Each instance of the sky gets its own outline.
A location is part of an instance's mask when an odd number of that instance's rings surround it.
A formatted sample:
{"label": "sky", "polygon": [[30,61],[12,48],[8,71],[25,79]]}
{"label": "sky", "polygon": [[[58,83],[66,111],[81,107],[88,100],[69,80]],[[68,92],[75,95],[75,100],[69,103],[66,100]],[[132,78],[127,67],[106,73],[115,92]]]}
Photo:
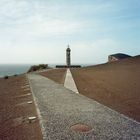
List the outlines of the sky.
{"label": "sky", "polygon": [[65,64],[65,52],[68,44],[70,45],[71,51],[71,58],[72,64],[97,64],[107,62],[108,55],[116,53],[125,53],[134,56],[140,54],[140,0],[0,0],[0,64],[37,64],[41,63],[54,64]]}

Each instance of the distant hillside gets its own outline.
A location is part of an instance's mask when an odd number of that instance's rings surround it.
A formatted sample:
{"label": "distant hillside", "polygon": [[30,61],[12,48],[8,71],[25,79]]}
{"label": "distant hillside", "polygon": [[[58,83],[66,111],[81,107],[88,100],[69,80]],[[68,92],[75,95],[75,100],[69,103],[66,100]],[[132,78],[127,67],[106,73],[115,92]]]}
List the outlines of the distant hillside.
{"label": "distant hillside", "polygon": [[80,93],[101,103],[115,110],[135,119],[140,122],[140,55],[138,56],[137,56],[110,63],[107,63],[99,65],[87,67],[86,68],[74,69],[71,70],[78,89]]}
{"label": "distant hillside", "polygon": [[108,56],[108,62],[112,62],[117,61],[128,58],[132,57],[131,56],[126,54],[120,53],[116,53],[118,54],[113,54]]}
{"label": "distant hillside", "polygon": [[136,56],[123,59],[119,61],[115,61],[111,63],[97,64],[99,65],[89,66],[84,68],[92,68],[93,66],[94,70],[96,68],[98,68],[105,67],[103,68],[108,67],[117,66],[115,67],[123,65],[121,66],[126,65],[134,64],[132,65],[139,64],[140,62],[140,55]]}

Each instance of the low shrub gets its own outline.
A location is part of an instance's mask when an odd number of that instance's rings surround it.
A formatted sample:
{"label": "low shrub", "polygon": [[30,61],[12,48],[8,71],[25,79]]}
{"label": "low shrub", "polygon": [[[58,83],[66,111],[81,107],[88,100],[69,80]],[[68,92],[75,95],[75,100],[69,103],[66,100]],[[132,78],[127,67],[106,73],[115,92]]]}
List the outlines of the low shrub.
{"label": "low shrub", "polygon": [[4,75],[4,79],[8,79],[10,77],[6,75],[5,77]]}
{"label": "low shrub", "polygon": [[32,72],[42,70],[49,68],[48,65],[49,64],[38,64],[40,65],[35,65],[31,66],[29,70],[28,71],[28,72]]}

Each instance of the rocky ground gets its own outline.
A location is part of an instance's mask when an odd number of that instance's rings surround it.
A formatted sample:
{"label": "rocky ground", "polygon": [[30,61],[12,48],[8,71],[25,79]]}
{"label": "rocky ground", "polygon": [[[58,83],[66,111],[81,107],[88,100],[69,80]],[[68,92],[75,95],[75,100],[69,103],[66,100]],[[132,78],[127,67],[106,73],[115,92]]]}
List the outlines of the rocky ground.
{"label": "rocky ground", "polygon": [[[12,76],[7,79],[1,78],[0,79],[0,140],[42,140],[42,135],[39,123],[35,106],[28,82],[25,75],[22,75],[18,76]],[[36,119],[32,118],[28,118],[31,117],[36,117]],[[34,120],[29,120],[32,119]]]}
{"label": "rocky ground", "polygon": [[140,121],[140,56],[116,62],[100,65],[89,67],[78,69],[71,69],[72,74],[76,83],[78,89],[80,93],[99,102],[100,103],[105,105],[138,121]]}

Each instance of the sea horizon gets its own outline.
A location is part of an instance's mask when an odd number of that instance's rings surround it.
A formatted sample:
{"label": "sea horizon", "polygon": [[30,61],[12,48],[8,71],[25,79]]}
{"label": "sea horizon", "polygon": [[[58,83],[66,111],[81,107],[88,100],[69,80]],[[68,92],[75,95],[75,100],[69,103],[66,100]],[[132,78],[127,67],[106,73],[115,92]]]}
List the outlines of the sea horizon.
{"label": "sea horizon", "polygon": [[[6,76],[10,76],[15,75],[26,73],[32,65],[38,65],[36,64],[0,64],[0,77]],[[66,65],[61,63],[59,64],[48,64],[49,67],[55,68],[56,65]],[[78,64],[81,65],[83,67],[92,65],[96,65],[94,64]],[[77,64],[72,64],[75,65]]]}
{"label": "sea horizon", "polygon": [[22,74],[27,72],[31,65],[29,64],[0,64],[0,77],[7,76],[5,75],[10,76],[15,75]]}

